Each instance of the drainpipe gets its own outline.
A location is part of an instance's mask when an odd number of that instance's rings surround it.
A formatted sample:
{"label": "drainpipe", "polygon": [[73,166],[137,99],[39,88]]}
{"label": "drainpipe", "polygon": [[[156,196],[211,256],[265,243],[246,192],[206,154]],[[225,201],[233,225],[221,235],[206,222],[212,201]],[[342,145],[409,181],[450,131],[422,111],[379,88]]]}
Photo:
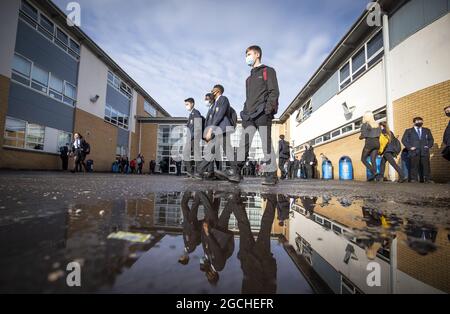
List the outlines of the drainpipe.
{"label": "drainpipe", "polygon": [[137,153],[141,153],[141,145],[142,129],[142,122],[143,121],[139,122],[139,146],[138,144],[139,152]]}
{"label": "drainpipe", "polygon": [[[386,100],[387,112],[387,122],[389,129],[395,134],[393,111],[393,103],[391,93],[390,68],[390,51],[389,28],[389,19],[387,13],[383,13],[383,26],[382,30],[383,34],[384,58],[384,65],[385,87]],[[396,177],[395,169],[391,166],[389,166],[389,178],[391,181],[395,181]]]}

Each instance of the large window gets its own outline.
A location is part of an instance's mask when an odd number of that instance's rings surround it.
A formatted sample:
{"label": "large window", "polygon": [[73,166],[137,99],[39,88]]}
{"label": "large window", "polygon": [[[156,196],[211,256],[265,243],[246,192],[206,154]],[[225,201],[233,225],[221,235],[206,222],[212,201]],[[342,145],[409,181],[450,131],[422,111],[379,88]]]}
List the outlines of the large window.
{"label": "large window", "polygon": [[67,145],[68,143],[70,146],[72,138],[72,134],[64,131],[58,131],[57,144],[57,152],[59,152],[59,149],[62,147]]}
{"label": "large window", "polygon": [[352,82],[358,78],[364,73],[373,65],[383,56],[383,44],[382,31],[380,30],[371,38],[340,68],[339,73],[339,85],[341,90],[348,86]]}
{"label": "large window", "polygon": [[126,114],[122,113],[108,105],[106,105],[105,110],[105,118],[104,116],[105,121],[109,122],[115,125],[125,129],[128,130],[129,124],[129,118],[128,114]]}
{"label": "large window", "polygon": [[49,18],[28,2],[26,0],[22,0],[19,16],[20,16],[21,20],[25,22],[44,36],[49,40],[62,49],[67,53],[77,60],[79,60],[80,56],[80,45],[73,39],[64,31],[60,28]]}
{"label": "large window", "polygon": [[147,101],[145,99],[144,104],[144,108],[145,112],[149,114],[150,116],[155,117],[157,116],[157,112],[156,108]]}
{"label": "large window", "polygon": [[15,54],[14,56],[12,68],[12,79],[17,82],[32,88],[57,100],[72,106],[75,106],[76,102],[76,86],[68,82],[61,79],[37,65],[22,56]]}
{"label": "large window", "polygon": [[12,147],[23,148],[25,147],[26,125],[26,121],[16,120],[18,119],[7,118],[6,123],[4,137],[4,145]]}
{"label": "large window", "polygon": [[310,117],[312,113],[312,104],[310,99],[308,102],[307,102],[303,105],[300,108],[297,115],[296,120],[299,123],[301,123]]}
{"label": "large window", "polygon": [[33,66],[32,75],[32,82],[31,87],[41,92],[46,93],[47,93],[48,84],[49,80],[49,72],[46,71],[40,67],[36,65]]}
{"label": "large window", "polygon": [[18,148],[24,148],[34,150],[38,150],[42,151],[44,147],[45,127],[35,124],[30,124],[25,121],[8,117],[7,116],[4,137],[4,145],[6,146]]}

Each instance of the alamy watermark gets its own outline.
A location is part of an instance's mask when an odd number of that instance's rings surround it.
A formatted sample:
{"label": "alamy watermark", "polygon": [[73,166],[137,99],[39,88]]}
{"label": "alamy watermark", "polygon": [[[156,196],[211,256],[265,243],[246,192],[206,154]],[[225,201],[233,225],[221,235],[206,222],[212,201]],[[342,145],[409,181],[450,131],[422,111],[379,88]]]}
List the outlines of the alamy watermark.
{"label": "alamy watermark", "polygon": [[69,2],[66,7],[66,11],[68,12],[66,20],[68,26],[71,27],[75,26],[80,27],[81,25],[81,7],[79,3],[77,2]]}
{"label": "alamy watermark", "polygon": [[366,19],[367,25],[371,27],[380,27],[382,24],[382,12],[380,4],[376,2],[369,2],[366,7],[369,12],[369,13]]}

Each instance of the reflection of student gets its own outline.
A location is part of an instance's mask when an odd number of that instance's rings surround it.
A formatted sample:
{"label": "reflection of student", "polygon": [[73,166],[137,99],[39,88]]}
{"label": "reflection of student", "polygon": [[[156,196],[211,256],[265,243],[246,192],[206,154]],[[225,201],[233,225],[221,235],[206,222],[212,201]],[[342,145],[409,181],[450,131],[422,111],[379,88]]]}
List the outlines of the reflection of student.
{"label": "reflection of student", "polygon": [[408,245],[411,249],[424,256],[436,250],[436,246],[435,243],[437,235],[437,231],[436,227],[428,224],[424,224],[413,220],[408,220],[405,229],[406,232]]}
{"label": "reflection of student", "polygon": [[281,227],[283,227],[285,221],[289,220],[290,204],[290,200],[287,196],[280,194],[277,198],[277,214],[280,228]]}
{"label": "reflection of student", "polygon": [[300,199],[304,209],[305,209],[307,216],[311,218],[314,213],[314,209],[318,198],[316,197],[300,197]]}
{"label": "reflection of student", "polygon": [[[188,264],[189,260],[189,254],[195,251],[195,250],[201,241],[201,223],[198,219],[198,208],[200,204],[200,200],[198,194],[187,191],[184,194],[181,201],[181,206],[183,217],[183,238],[185,246],[185,254],[179,258],[179,262],[184,265]],[[190,209],[189,207],[189,200],[194,200]]]}
{"label": "reflection of student", "polygon": [[238,223],[240,239],[240,246],[238,256],[241,262],[241,266],[243,273],[242,294],[271,294],[276,293],[277,287],[276,276],[277,278],[277,268],[276,261],[271,252],[271,244],[270,239],[272,227],[275,216],[275,210],[277,201],[275,196],[267,196],[267,204],[264,213],[262,217],[260,230],[256,242],[253,236],[248,216],[245,210],[245,206],[239,196],[236,196],[236,200],[233,212]]}
{"label": "reflection of student", "polygon": [[217,282],[218,278],[218,272],[224,269],[227,259],[233,254],[234,248],[234,235],[228,228],[231,213],[234,205],[232,200],[228,201],[219,218],[220,198],[213,198],[212,193],[198,192],[199,198],[205,209],[205,218],[202,225],[201,232],[201,239],[208,266],[206,269],[206,275],[209,282]]}

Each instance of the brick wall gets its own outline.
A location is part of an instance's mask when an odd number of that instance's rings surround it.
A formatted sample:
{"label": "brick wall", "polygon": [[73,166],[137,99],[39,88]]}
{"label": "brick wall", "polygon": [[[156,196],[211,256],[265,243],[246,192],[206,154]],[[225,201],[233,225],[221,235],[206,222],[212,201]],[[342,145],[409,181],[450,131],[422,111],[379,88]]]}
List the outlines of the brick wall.
{"label": "brick wall", "polygon": [[116,157],[117,135],[118,131],[116,127],[106,122],[102,119],[87,112],[76,108],[75,117],[74,132],[80,133],[91,146],[91,154],[86,158],[94,160],[94,171],[111,171],[111,166]]}
{"label": "brick wall", "polygon": [[445,116],[443,109],[450,104],[450,80],[438,84],[434,85],[406,96],[394,101],[394,120],[395,134],[400,136],[400,140],[405,129],[413,127],[412,119],[418,115],[424,119],[425,127],[430,128],[436,143],[431,151],[431,167],[432,179],[438,182],[450,182],[450,163],[441,157],[441,152],[443,148],[443,135],[449,119]]}

